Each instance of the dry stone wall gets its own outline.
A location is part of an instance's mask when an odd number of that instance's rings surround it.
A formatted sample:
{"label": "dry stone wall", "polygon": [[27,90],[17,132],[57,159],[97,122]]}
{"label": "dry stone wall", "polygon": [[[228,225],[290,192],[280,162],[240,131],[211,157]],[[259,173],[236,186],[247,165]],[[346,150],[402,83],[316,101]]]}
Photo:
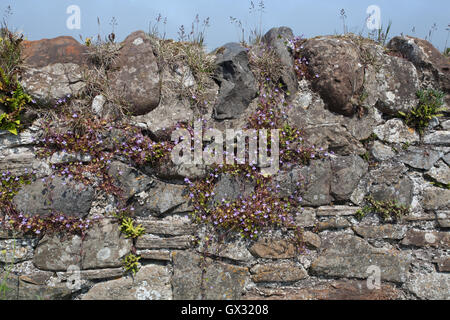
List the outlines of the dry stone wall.
{"label": "dry stone wall", "polygon": [[[65,150],[45,156],[39,153],[46,130],[41,112],[37,112],[33,123],[17,135],[0,131],[0,169],[4,174],[18,176],[34,171],[33,179],[18,190],[12,200],[15,210],[28,218],[59,212],[89,225],[82,234],[59,232],[28,233],[23,228],[18,231],[8,224],[11,212],[1,212],[0,239],[0,282],[9,289],[0,293],[0,298],[13,299],[378,299],[450,299],[450,111],[433,119],[422,135],[406,125],[399,115],[417,105],[417,90],[431,88],[444,91],[447,109],[449,98],[450,61],[424,40],[408,37],[395,37],[386,48],[371,41],[354,36],[325,36],[304,40],[298,48],[307,62],[305,77],[298,77],[298,63],[291,29],[273,28],[263,39],[280,63],[279,81],[290,94],[279,106],[287,123],[301,129],[305,139],[326,156],[309,159],[308,163],[283,166],[273,179],[279,197],[290,197],[300,183],[301,208],[290,208],[295,226],[303,230],[301,251],[292,240],[292,230],[284,227],[265,230],[256,240],[243,238],[232,232],[220,241],[211,234],[211,228],[193,221],[191,214],[195,210],[186,179],[206,179],[209,173],[204,165],[176,165],[168,161],[158,166],[117,156],[109,159],[107,171],[113,185],[122,190],[122,197],[133,210],[134,223],[144,228],[144,233],[134,240],[121,231],[120,220],[110,215],[118,208],[118,199],[105,191],[95,178],[86,173],[84,183],[71,174],[61,175],[60,165],[95,166],[99,154],[70,152]],[[197,81],[186,60],[174,66],[163,66],[155,43],[143,32],[134,32],[122,43],[117,62],[108,74],[112,92],[117,92],[131,109],[125,121],[153,139],[168,140],[163,128],[196,118],[194,103],[175,92],[160,94],[166,83],[178,84],[188,91]],[[20,80],[27,93],[43,105],[64,104],[68,96],[92,111],[93,117],[107,119],[108,110],[116,101],[101,95],[91,97],[84,93],[88,85],[85,71],[93,68],[87,58],[88,48],[68,36],[54,39],[26,42],[24,49],[24,69]],[[260,75],[251,62],[251,50],[239,44],[227,44],[208,55],[214,58],[215,68],[207,88],[211,101],[202,111],[207,127],[239,129],[258,107]],[[242,196],[251,196],[256,184],[223,173],[214,188],[215,200],[235,200]],[[393,200],[410,208],[407,214],[393,220],[386,220],[370,211],[361,219],[359,210],[367,205],[367,195],[380,202]],[[120,130],[112,126],[106,130],[93,131],[105,143],[94,147],[106,152],[126,143],[127,126]],[[124,272],[123,261],[130,253],[141,257],[136,274]]]}

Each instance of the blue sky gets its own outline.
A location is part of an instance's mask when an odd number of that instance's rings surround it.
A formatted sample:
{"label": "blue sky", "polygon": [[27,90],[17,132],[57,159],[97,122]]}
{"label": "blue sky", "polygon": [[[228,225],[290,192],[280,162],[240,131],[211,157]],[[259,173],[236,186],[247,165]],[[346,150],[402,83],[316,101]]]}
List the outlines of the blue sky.
{"label": "blue sky", "polygon": [[[122,40],[133,31],[140,30],[149,31],[149,22],[154,22],[156,16],[160,13],[163,17],[167,17],[167,37],[176,39],[178,28],[183,24],[188,30],[197,13],[201,19],[210,17],[210,26],[207,31],[206,44],[210,50],[225,43],[239,40],[238,30],[230,21],[230,16],[240,19],[248,30],[258,25],[257,15],[249,13],[250,0],[1,0],[0,11],[1,15],[10,4],[13,13],[8,19],[9,27],[23,31],[29,40],[55,37],[61,35],[71,35],[78,40],[80,34],[84,38],[98,34],[97,16],[101,22],[100,32],[104,36],[113,30],[110,22],[113,16],[118,21],[115,30],[118,39]],[[427,35],[435,22],[437,27],[431,38],[434,45],[443,51],[448,35],[446,29],[450,21],[450,1],[446,0],[425,1],[421,0],[317,0],[313,1],[295,0],[265,0],[265,12],[262,18],[262,28],[266,31],[272,27],[285,25],[291,27],[296,35],[311,36],[342,33],[343,28],[339,13],[341,8],[345,8],[349,31],[358,33],[365,27],[366,10],[369,5],[378,5],[381,10],[381,19],[385,26],[392,19],[391,35],[408,34],[423,38]],[[66,26],[66,21],[70,15],[65,12],[70,5],[78,5],[81,10],[81,30],[69,30]],[[367,34],[367,27],[363,30]],[[415,26],[415,32],[411,31]]]}

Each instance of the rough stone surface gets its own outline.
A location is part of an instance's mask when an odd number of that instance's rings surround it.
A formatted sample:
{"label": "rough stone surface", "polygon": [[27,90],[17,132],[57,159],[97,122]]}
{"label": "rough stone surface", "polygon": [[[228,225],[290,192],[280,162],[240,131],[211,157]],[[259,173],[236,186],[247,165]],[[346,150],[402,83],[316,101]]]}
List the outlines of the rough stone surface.
{"label": "rough stone surface", "polygon": [[425,174],[440,183],[446,184],[450,184],[450,167],[443,162],[444,161],[440,161],[436,163],[435,167],[432,168]]}
{"label": "rough stone surface", "polygon": [[285,27],[280,27],[276,28],[272,28],[263,36],[262,41],[270,48],[274,51],[281,62],[283,67],[281,74],[280,82],[283,83],[287,90],[291,95],[295,94],[298,89],[298,84],[297,77],[294,71],[294,63],[292,54],[289,51],[286,42],[294,38],[294,35],[292,29]]}
{"label": "rough stone surface", "polygon": [[82,265],[83,269],[107,268],[118,267],[122,266],[122,259],[131,251],[132,243],[131,239],[126,239],[124,234],[121,233],[117,223],[112,223],[107,220],[103,220],[90,229],[87,234],[82,243]]}
{"label": "rough stone surface", "polygon": [[429,273],[416,276],[407,283],[407,287],[411,292],[417,296],[422,299],[439,300],[446,300],[450,299],[450,274],[436,273]]}
{"label": "rough stone surface", "polygon": [[147,191],[154,185],[154,181],[151,178],[140,172],[134,168],[121,162],[115,161],[111,163],[108,173],[110,176],[115,178],[121,188],[124,192],[124,196],[128,199],[135,195],[135,194]]}
{"label": "rough stone surface", "polygon": [[318,258],[311,264],[311,272],[316,275],[323,275],[335,277],[350,277],[364,279],[368,277],[367,269],[372,265],[380,268],[381,272],[381,280],[390,281],[401,283],[406,282],[406,276],[410,262],[406,257],[399,254],[391,253],[386,250],[375,249],[362,239],[351,235],[342,235],[335,239],[330,247],[326,248]]}
{"label": "rough stone surface", "polygon": [[330,161],[324,160],[317,160],[312,162],[310,166],[302,168],[300,172],[304,179],[301,192],[303,199],[303,204],[306,205],[317,206],[330,204],[332,198],[330,194],[330,187],[332,179],[331,165]]}
{"label": "rough stone surface", "polygon": [[313,81],[313,86],[319,93],[329,109],[338,113],[346,115],[352,115],[355,111],[354,106],[351,102],[352,97],[357,94],[363,85],[364,71],[359,59],[360,51],[358,46],[349,39],[340,39],[336,37],[318,37],[307,41],[304,45],[304,56],[309,60],[310,74],[320,76]]}
{"label": "rough stone surface", "polygon": [[134,278],[129,276],[96,284],[81,298],[84,300],[172,300],[172,293],[170,283],[170,274],[167,267],[159,265],[145,265],[137,272]]}
{"label": "rough stone surface", "polygon": [[411,229],[407,231],[406,235],[402,242],[403,245],[413,246],[420,247],[434,247],[446,249],[450,248],[450,233],[444,232],[430,231],[430,232]]}
{"label": "rough stone surface", "polygon": [[13,200],[18,210],[31,215],[47,215],[54,211],[58,211],[70,216],[82,217],[88,214],[94,197],[94,189],[91,187],[67,178],[55,177],[54,179],[46,178],[47,181],[37,180],[28,185],[24,185],[19,191]]}
{"label": "rough stone surface", "polygon": [[130,104],[130,112],[134,115],[142,115],[151,111],[157,107],[160,101],[160,90],[161,92],[159,70],[155,54],[150,40],[144,31],[136,31],[129,35],[123,42],[120,50],[118,59],[113,68],[119,69],[111,75],[111,89],[117,93],[125,101]]}
{"label": "rough stone surface", "polygon": [[441,156],[440,152],[434,150],[419,148],[421,147],[409,147],[406,152],[402,153],[399,157],[399,161],[400,161],[414,168],[421,169],[430,170],[433,166],[439,159]]}
{"label": "rough stone surface", "polygon": [[434,187],[429,187],[424,190],[422,206],[427,210],[431,210],[442,209],[450,208],[450,190]]}
{"label": "rough stone surface", "polygon": [[331,194],[335,200],[349,200],[353,192],[356,188],[360,180],[366,173],[368,169],[368,165],[362,158],[357,155],[352,155],[354,156],[338,157],[331,162],[331,166],[333,173],[330,188]]}
{"label": "rough stone surface", "polygon": [[133,201],[133,205],[135,209],[136,214],[143,217],[150,216],[156,216],[158,217],[170,213],[174,213],[187,212],[191,210],[191,207],[188,202],[186,186],[167,183],[160,181],[155,181],[154,185],[150,190],[141,192],[136,194]]}
{"label": "rough stone surface", "polygon": [[138,238],[136,245],[137,249],[186,249],[192,246],[194,240],[192,236],[178,236],[166,238],[163,238],[151,235],[145,235]]}
{"label": "rough stone surface", "polygon": [[414,64],[421,74],[421,80],[425,82],[430,82],[436,86],[441,88],[447,94],[446,101],[447,105],[450,105],[450,63],[448,59],[428,41],[409,36],[402,36],[400,37],[395,37],[389,42],[388,47],[399,52],[410,61]]}
{"label": "rough stone surface", "polygon": [[394,239],[398,240],[404,238],[406,231],[406,226],[386,224],[386,225],[367,226],[359,225],[352,228],[355,233],[365,238],[374,239]]}
{"label": "rough stone surface", "polygon": [[289,242],[285,240],[276,240],[268,238],[269,239],[263,239],[259,240],[248,249],[255,257],[271,259],[284,259],[291,258],[295,257],[296,253],[296,249],[294,244]]}
{"label": "rough stone surface", "polygon": [[121,234],[117,224],[104,220],[88,230],[86,237],[82,240],[79,236],[74,236],[46,235],[40,240],[33,257],[33,263],[39,268],[44,270],[59,271],[67,271],[68,268],[73,265],[83,269],[90,269],[119,267],[123,264],[121,260],[131,251],[131,240],[126,238]]}
{"label": "rough stone surface", "polygon": [[252,275],[252,280],[257,283],[260,282],[291,282],[300,280],[307,277],[307,273],[302,267],[291,262],[282,262],[278,263],[263,264],[265,265],[258,264],[254,266],[249,270]]}
{"label": "rough stone surface", "polygon": [[351,280],[341,280],[319,284],[306,288],[283,287],[278,289],[262,288],[254,289],[245,295],[243,299],[250,300],[395,300],[401,298],[402,294],[396,287],[390,284],[383,283],[380,288],[372,290],[367,287],[367,281]]}
{"label": "rough stone surface", "polygon": [[216,61],[215,79],[220,87],[218,97],[215,105],[213,114],[214,118],[220,120],[236,118],[241,115],[256,96],[257,92],[257,84],[255,78],[250,69],[246,48],[236,43],[229,43],[218,49]]}
{"label": "rough stone surface", "polygon": [[429,144],[443,146],[450,146],[450,131],[437,131],[432,133],[431,133],[424,136],[423,140],[425,144]]}
{"label": "rough stone surface", "polygon": [[378,141],[375,141],[370,151],[374,159],[378,161],[384,161],[388,160],[392,158],[396,155],[394,151],[393,151],[391,147],[387,146],[382,143]]}
{"label": "rough stone surface", "polygon": [[173,298],[177,300],[190,300],[195,299],[218,300],[216,299],[225,300],[240,299],[243,291],[248,273],[248,268],[238,267],[219,262],[214,262],[207,258],[204,277],[202,277],[201,256],[190,252],[181,252],[177,251],[172,254],[172,258],[174,262],[174,270],[172,278]]}
{"label": "rough stone surface", "polygon": [[413,129],[409,128],[404,124],[402,120],[398,119],[390,119],[386,123],[379,126],[375,128],[374,132],[380,140],[391,143],[414,143],[419,141],[419,136]]}
{"label": "rough stone surface", "polygon": [[78,42],[72,37],[63,36],[52,39],[46,39],[35,41],[24,41],[22,56],[27,67],[22,74],[20,81],[26,91],[36,99],[45,104],[55,103],[57,100],[66,98],[69,95],[76,95],[80,93],[85,85],[83,81],[83,67],[87,62],[86,57],[87,49]]}

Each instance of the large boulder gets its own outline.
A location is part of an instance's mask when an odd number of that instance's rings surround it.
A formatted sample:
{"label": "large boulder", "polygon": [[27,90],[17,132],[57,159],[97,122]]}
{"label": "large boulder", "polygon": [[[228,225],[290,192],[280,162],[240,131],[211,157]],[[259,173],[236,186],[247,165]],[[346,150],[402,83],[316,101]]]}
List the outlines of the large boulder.
{"label": "large boulder", "polygon": [[318,37],[305,41],[303,54],[309,61],[309,71],[312,78],[313,87],[321,96],[330,110],[348,116],[355,114],[359,107],[363,106],[367,108],[375,106],[382,112],[397,116],[398,111],[407,111],[417,104],[416,92],[421,88],[416,68],[411,62],[398,57],[386,54],[381,46],[355,36],[350,35],[345,37],[331,36]]}
{"label": "large boulder", "polygon": [[294,70],[294,60],[292,54],[290,53],[286,43],[295,37],[291,28],[285,27],[280,27],[276,28],[272,28],[263,36],[262,41],[269,46],[269,49],[273,50],[277,56],[280,60],[282,64],[281,79],[273,79],[278,80],[284,85],[286,90],[290,93],[291,97],[298,89],[298,82],[296,74]]}
{"label": "large boulder", "polygon": [[114,69],[118,69],[110,75],[111,89],[125,101],[129,106],[129,111],[134,115],[142,115],[151,111],[157,107],[160,101],[160,95],[161,87],[159,69],[152,44],[148,36],[142,31],[136,31],[131,34],[125,39],[119,52],[119,55],[113,67]]}
{"label": "large boulder", "polygon": [[65,99],[69,95],[78,95],[83,89],[85,85],[83,78],[83,72],[87,62],[87,48],[79,43],[73,37],[66,36],[50,39],[45,39],[37,41],[24,41],[23,46],[22,57],[24,61],[24,66],[20,81],[25,90],[36,100],[44,104],[51,104],[61,99]]}
{"label": "large boulder", "polygon": [[305,41],[303,54],[309,61],[309,70],[312,76],[319,76],[313,80],[313,87],[320,95],[326,103],[328,108],[335,112],[346,115],[351,115],[355,113],[355,107],[351,101],[352,97],[359,94],[363,86],[364,80],[364,70],[363,66],[360,62],[360,51],[359,46],[349,39],[334,37],[319,37]]}
{"label": "large boulder", "polygon": [[446,100],[447,106],[450,106],[450,59],[446,57],[429,42],[425,40],[409,36],[397,36],[390,41],[388,45],[389,48],[402,54],[407,59],[412,62],[419,71],[421,75],[421,81],[427,84],[432,84],[435,88],[439,88],[446,93]]}
{"label": "large boulder", "polygon": [[249,62],[246,48],[237,43],[229,43],[216,50],[217,54],[215,63],[216,67],[214,77],[216,81],[220,86],[219,93],[213,112],[213,117],[218,120],[230,119],[234,119],[240,116],[249,105],[252,100],[256,97],[258,88],[256,80],[249,66]]}

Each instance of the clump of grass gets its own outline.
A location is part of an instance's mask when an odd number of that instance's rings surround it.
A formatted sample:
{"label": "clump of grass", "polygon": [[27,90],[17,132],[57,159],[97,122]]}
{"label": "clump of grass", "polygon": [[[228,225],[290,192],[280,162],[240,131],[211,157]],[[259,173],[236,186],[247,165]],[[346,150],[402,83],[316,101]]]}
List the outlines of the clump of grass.
{"label": "clump of grass", "polygon": [[[176,88],[168,87],[163,78],[161,93],[163,102],[175,94],[188,100],[194,106],[198,107],[201,112],[209,102],[208,90],[211,85],[211,79],[214,69],[214,57],[205,52],[204,43],[206,35],[206,30],[209,26],[209,18],[205,19],[201,25],[198,14],[192,25],[192,29],[190,33],[186,33],[184,26],[180,26],[179,33],[179,41],[161,39],[154,36],[160,33],[156,30],[152,30],[151,36],[157,51],[157,55],[159,59],[158,64],[162,71],[183,73],[180,83]],[[191,86],[184,86],[183,81],[191,75],[195,80],[195,84]],[[188,70],[180,69],[179,66],[187,66]]]}
{"label": "clump of grass", "polygon": [[408,214],[410,209],[409,207],[394,200],[377,201],[371,196],[366,196],[365,200],[367,204],[361,209],[356,212],[356,218],[361,219],[368,214],[373,213],[379,216],[384,222],[388,221],[392,221],[396,222],[402,217]]}
{"label": "clump of grass", "polygon": [[[249,13],[255,15],[257,18],[257,22],[254,28],[251,28],[248,32],[246,29],[242,20],[238,19],[234,17],[230,16],[230,22],[236,26],[238,30],[239,34],[239,41],[243,46],[254,45],[260,44],[263,36],[262,19],[263,15],[265,12],[265,6],[264,1],[260,0],[256,5],[253,1],[250,1]],[[246,33],[248,33],[248,38],[247,40]]]}
{"label": "clump of grass", "polygon": [[440,112],[447,110],[443,106],[444,102],[443,99],[445,95],[440,91],[432,89],[426,90],[420,90],[416,93],[419,100],[419,105],[407,112],[399,112],[399,114],[404,120],[407,125],[414,128],[422,135],[432,119],[436,117],[440,117],[444,115]]}
{"label": "clump of grass", "polygon": [[[7,130],[13,134],[17,135],[19,130],[22,128],[21,123],[21,116],[26,106],[32,102],[31,97],[25,93],[18,80],[18,75],[20,72],[20,66],[22,62],[21,57],[21,47],[23,39],[23,35],[12,32],[9,29],[5,18],[0,26],[0,114],[0,130]],[[6,10],[10,13],[10,7]]]}

